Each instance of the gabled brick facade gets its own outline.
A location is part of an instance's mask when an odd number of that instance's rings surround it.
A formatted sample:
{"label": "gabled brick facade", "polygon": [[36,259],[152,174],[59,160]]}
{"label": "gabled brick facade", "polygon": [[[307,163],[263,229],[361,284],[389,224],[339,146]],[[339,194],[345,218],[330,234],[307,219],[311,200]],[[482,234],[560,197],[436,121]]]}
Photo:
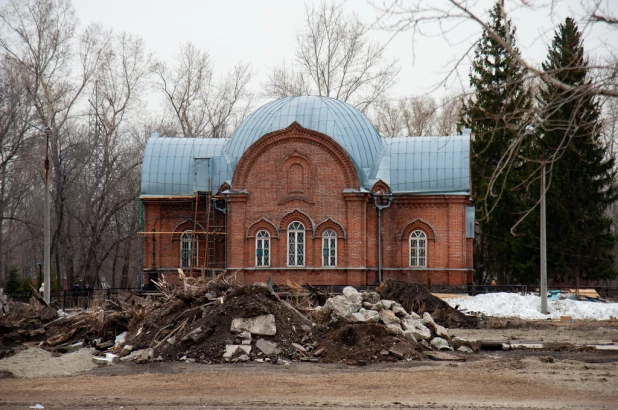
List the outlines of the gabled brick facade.
{"label": "gabled brick facade", "polygon": [[[379,258],[378,245],[378,212],[376,202],[385,206],[381,211],[381,241],[382,279],[392,277],[400,280],[454,286],[472,283],[472,239],[466,238],[466,208],[470,203],[469,195],[426,195],[399,193],[392,194],[389,185],[379,180],[370,191],[362,187],[357,168],[346,152],[335,140],[324,134],[304,128],[295,123],[287,128],[264,135],[249,147],[236,165],[231,183],[218,197],[219,208],[225,206],[226,213],[210,212],[218,218],[215,225],[226,227],[209,236],[217,254],[208,261],[208,268],[221,267],[243,283],[265,282],[270,276],[278,284],[288,279],[301,284],[324,285],[372,285],[378,283]],[[159,272],[176,271],[180,262],[180,245],[177,233],[197,221],[196,226],[213,226],[198,206],[196,213],[194,197],[143,198],[145,213],[145,232],[144,253],[144,268]],[[427,253],[421,267],[411,266],[411,233],[421,231]],[[336,233],[336,266],[323,266],[323,234],[328,231]],[[295,248],[293,260],[303,266],[289,266],[290,225],[299,221],[305,229],[300,236],[296,230],[294,239],[303,243],[302,252]],[[207,235],[198,233],[195,238],[203,258],[199,257],[193,273],[198,275],[205,263],[208,244]],[[257,235],[262,231],[268,233],[268,246],[266,252],[261,238],[261,250],[256,250]]]}

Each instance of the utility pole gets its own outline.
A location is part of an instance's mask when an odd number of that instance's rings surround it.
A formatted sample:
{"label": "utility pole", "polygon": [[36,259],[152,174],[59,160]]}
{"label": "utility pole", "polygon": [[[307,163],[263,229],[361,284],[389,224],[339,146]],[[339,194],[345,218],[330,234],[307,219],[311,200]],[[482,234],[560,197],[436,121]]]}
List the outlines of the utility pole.
{"label": "utility pole", "polygon": [[543,157],[543,162],[541,166],[541,179],[540,183],[541,187],[540,211],[540,286],[541,308],[541,314],[547,314],[547,272],[546,249],[546,201],[545,178],[545,161]]}
{"label": "utility pole", "polygon": [[46,153],[44,165],[45,171],[44,213],[44,298],[47,303],[50,303],[51,299],[50,252],[50,213],[49,170],[49,138],[52,131],[48,126],[45,130],[46,138]]}

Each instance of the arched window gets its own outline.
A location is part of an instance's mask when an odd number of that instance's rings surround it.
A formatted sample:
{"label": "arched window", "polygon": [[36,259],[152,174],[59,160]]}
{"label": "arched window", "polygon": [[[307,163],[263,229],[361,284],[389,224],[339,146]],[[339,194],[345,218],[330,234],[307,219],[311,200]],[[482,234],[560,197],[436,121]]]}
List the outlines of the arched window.
{"label": "arched window", "polygon": [[[199,244],[197,240],[193,243],[193,236],[191,231],[187,231],[182,234],[180,240],[180,262],[181,268],[189,268],[198,264],[198,250]],[[193,245],[195,245],[193,249],[193,261],[191,261],[191,253]]]}
{"label": "arched window", "polygon": [[323,233],[322,240],[322,266],[330,266],[334,267],[337,263],[337,237],[336,233],[332,230],[327,230]]}
{"label": "arched window", "polygon": [[262,230],[257,233],[256,238],[256,266],[261,266],[266,267],[270,265],[270,234],[266,231]]}
{"label": "arched window", "polygon": [[427,243],[426,238],[426,234],[420,230],[416,230],[411,233],[410,238],[410,267],[427,267],[426,249]]}
{"label": "arched window", "polygon": [[301,222],[295,221],[288,225],[288,266],[304,266],[305,262],[304,258],[305,252],[305,227]]}

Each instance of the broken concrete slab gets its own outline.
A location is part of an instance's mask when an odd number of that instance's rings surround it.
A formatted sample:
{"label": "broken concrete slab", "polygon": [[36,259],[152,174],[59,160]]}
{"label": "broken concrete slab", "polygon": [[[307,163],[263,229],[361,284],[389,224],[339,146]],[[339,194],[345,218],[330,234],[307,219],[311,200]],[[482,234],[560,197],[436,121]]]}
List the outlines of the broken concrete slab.
{"label": "broken concrete slab", "polygon": [[431,338],[431,330],[424,325],[420,320],[415,319],[411,317],[407,317],[401,320],[401,325],[402,329],[406,331],[411,331],[414,336],[416,340],[427,339]]}
{"label": "broken concrete slab", "polygon": [[245,354],[249,354],[251,351],[251,346],[243,345],[226,345],[225,347],[226,351],[223,355],[223,359],[228,358],[228,359],[232,357],[236,354],[241,351]]}
{"label": "broken concrete slab", "polygon": [[359,295],[359,292],[353,287],[351,286],[347,286],[343,288],[342,293],[343,295],[347,297]]}
{"label": "broken concrete slab", "polygon": [[395,301],[383,299],[382,301],[381,299],[381,304],[383,305],[384,309],[390,310],[394,306],[396,302]]}
{"label": "broken concrete slab", "polygon": [[464,353],[473,353],[473,349],[467,346],[463,345],[462,345],[457,348],[457,351]]}
{"label": "broken concrete slab", "polygon": [[239,333],[246,330],[252,334],[272,336],[276,334],[276,329],[275,316],[270,314],[248,318],[235,318],[232,322],[230,329],[231,332],[235,333]]}
{"label": "broken concrete slab", "polygon": [[349,319],[350,321],[357,322],[369,322],[376,323],[379,321],[380,317],[378,312],[373,310],[368,310],[361,308],[358,313],[353,313]]}
{"label": "broken concrete slab", "polygon": [[384,309],[379,312],[380,319],[384,324],[388,325],[395,324],[399,325],[402,321],[397,317],[393,311]]}
{"label": "broken concrete slab", "polygon": [[92,360],[95,364],[102,365],[110,365],[119,363],[120,359],[117,355],[109,353],[107,353],[105,357],[98,356],[94,356],[93,355]]}
{"label": "broken concrete slab", "polygon": [[352,314],[358,312],[362,305],[360,298],[359,296],[357,301],[353,298],[351,299],[343,295],[338,295],[327,300],[323,307],[323,311],[327,314],[339,318],[348,319]]}
{"label": "broken concrete slab", "polygon": [[406,352],[407,351],[402,348],[398,346],[392,346],[388,351],[389,353],[399,359],[403,359],[405,356]]}
{"label": "broken concrete slab", "polygon": [[154,356],[154,349],[150,348],[146,348],[148,349],[143,349],[135,351],[126,356],[121,358],[120,361],[123,362],[133,361],[138,362],[143,362],[151,360]]}
{"label": "broken concrete slab", "polygon": [[448,329],[438,324],[433,321],[427,323],[427,327],[434,330],[434,333],[439,337],[446,339],[448,339]]}
{"label": "broken concrete slab", "polygon": [[444,339],[439,337],[436,337],[431,340],[430,344],[434,349],[439,350],[448,350],[452,351],[453,349],[449,346],[448,341]]}
{"label": "broken concrete slab", "polygon": [[238,336],[242,339],[246,340],[250,340],[252,339],[252,335],[250,332],[246,331],[243,331],[238,334]]}
{"label": "broken concrete slab", "polygon": [[405,330],[404,332],[403,330],[403,336],[409,339],[415,341],[413,342],[417,342],[417,340],[415,336],[415,332],[409,330]]}
{"label": "broken concrete slab", "polygon": [[361,297],[363,301],[371,304],[375,304],[379,302],[380,300],[380,295],[376,292],[361,292]]}
{"label": "broken concrete slab", "polygon": [[403,331],[404,332],[400,325],[396,324],[389,324],[385,326],[395,334],[398,335],[403,335]]}
{"label": "broken concrete slab", "polygon": [[391,309],[394,314],[400,317],[404,317],[408,315],[408,314],[404,308],[400,306],[395,306]]}
{"label": "broken concrete slab", "polygon": [[280,354],[280,350],[277,346],[277,344],[263,339],[258,339],[256,343],[256,348],[258,348],[263,354],[268,355],[275,355]]}

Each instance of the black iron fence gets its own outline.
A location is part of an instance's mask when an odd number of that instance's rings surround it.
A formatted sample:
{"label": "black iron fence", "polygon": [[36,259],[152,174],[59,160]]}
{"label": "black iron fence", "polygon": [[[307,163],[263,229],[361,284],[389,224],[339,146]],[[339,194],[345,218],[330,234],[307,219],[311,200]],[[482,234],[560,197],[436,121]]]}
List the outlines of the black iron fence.
{"label": "black iron fence", "polygon": [[[62,309],[72,309],[77,308],[84,309],[88,308],[93,301],[113,300],[119,293],[128,292],[143,294],[145,291],[140,288],[107,288],[105,289],[75,289],[59,291],[53,291],[50,293],[51,299],[51,303],[55,303]],[[19,302],[28,303],[34,294],[31,290],[24,292],[17,292],[8,294],[8,297],[14,301]]]}

